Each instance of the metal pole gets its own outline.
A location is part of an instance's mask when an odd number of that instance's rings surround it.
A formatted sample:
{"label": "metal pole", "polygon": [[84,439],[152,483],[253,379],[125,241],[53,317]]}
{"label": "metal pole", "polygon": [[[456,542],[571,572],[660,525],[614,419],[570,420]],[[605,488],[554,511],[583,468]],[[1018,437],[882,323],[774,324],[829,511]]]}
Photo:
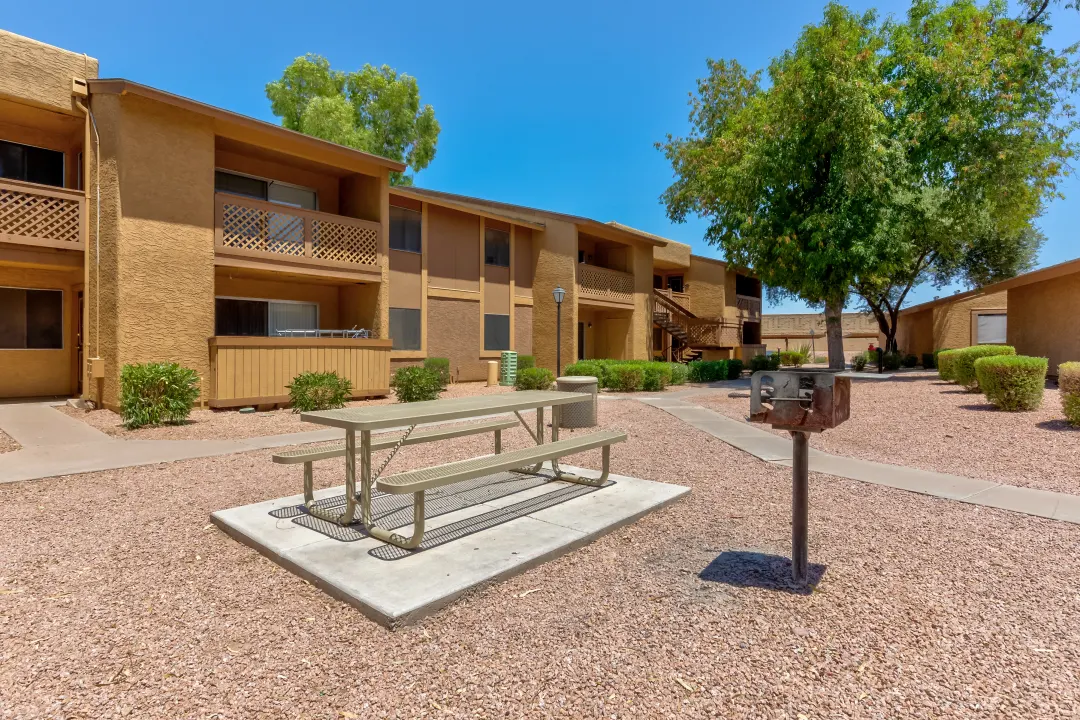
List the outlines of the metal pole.
{"label": "metal pole", "polygon": [[556,339],[557,351],[556,376],[561,375],[561,302],[557,304],[557,318]]}
{"label": "metal pole", "polygon": [[883,360],[883,353],[884,355],[883,349],[879,346],[877,349],[877,363],[878,369],[877,371],[879,374],[882,373]]}
{"label": "metal pole", "polygon": [[791,431],[793,442],[793,456],[792,531],[792,576],[796,585],[803,586],[807,584],[808,561],[808,433],[801,431]]}

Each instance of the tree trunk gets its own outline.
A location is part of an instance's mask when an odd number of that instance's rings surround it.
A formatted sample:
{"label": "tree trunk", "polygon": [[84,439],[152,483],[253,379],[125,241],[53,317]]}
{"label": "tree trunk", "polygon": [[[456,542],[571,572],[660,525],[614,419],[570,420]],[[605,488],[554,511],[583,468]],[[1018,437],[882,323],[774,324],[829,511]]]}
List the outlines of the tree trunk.
{"label": "tree trunk", "polygon": [[827,300],[825,308],[825,313],[829,360],[829,368],[843,370],[846,366],[846,361],[843,344],[842,314],[846,299],[846,295],[838,298]]}

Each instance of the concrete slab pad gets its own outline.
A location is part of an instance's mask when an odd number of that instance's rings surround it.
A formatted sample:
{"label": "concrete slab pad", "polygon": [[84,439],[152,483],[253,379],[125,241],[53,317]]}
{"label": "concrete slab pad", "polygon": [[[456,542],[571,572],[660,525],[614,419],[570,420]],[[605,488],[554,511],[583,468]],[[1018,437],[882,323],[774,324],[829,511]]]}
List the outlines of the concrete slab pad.
{"label": "concrete slab pad", "polygon": [[[366,537],[349,543],[334,539],[286,519],[272,517],[270,512],[300,503],[300,495],[214,512],[210,518],[224,531],[332,595],[355,606],[368,617],[389,627],[410,623],[446,605],[471,589],[521,572],[567,552],[688,494],[690,488],[611,474],[612,484],[584,494],[576,493],[581,486],[556,481],[428,519],[425,540],[443,535],[454,539],[417,552],[400,554],[389,560],[385,543]],[[561,465],[564,471],[598,478],[598,471]],[[319,498],[343,493],[340,487],[317,492]]]}

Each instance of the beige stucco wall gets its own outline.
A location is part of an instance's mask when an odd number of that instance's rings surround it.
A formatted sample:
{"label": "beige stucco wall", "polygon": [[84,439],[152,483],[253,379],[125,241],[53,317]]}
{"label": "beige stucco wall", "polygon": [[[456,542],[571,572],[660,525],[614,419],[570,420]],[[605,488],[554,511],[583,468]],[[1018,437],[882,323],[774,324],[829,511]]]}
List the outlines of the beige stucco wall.
{"label": "beige stucco wall", "polygon": [[673,241],[668,241],[667,245],[663,247],[652,247],[653,259],[659,264],[666,263],[672,265],[676,265],[682,268],[688,268],[691,263],[691,249],[689,245]]}
{"label": "beige stucco wall", "polygon": [[[897,346],[902,352],[920,356],[925,353],[932,353],[936,349],[934,345],[934,337],[933,308],[927,308],[916,312],[903,314],[898,317],[896,334]],[[879,332],[878,342],[884,345],[884,335]]]}
{"label": "beige stucco wall", "polygon": [[[103,400],[106,406],[117,405],[119,373],[124,364],[154,361],[173,361],[195,370],[203,379],[203,400],[208,392],[209,355],[206,341],[214,332],[214,133],[210,119],[135,96],[94,95],[94,106],[102,136],[101,353],[107,363]],[[90,293],[96,292],[96,268],[90,268]]]}
{"label": "beige stucco wall", "polygon": [[934,350],[946,348],[961,348],[971,346],[976,340],[972,337],[972,312],[979,310],[1003,310],[1007,308],[1008,297],[1006,292],[1000,292],[975,297],[951,303],[946,303],[933,308]]}
{"label": "beige stucco wall", "polygon": [[334,285],[299,282],[295,280],[285,280],[239,277],[230,277],[226,269],[218,269],[215,284],[215,296],[292,301],[314,303],[319,307],[319,326],[324,329],[337,329],[341,327],[339,309],[339,287]]}
{"label": "beige stucco wall", "polygon": [[514,311],[515,313],[515,348],[519,355],[533,355],[533,308],[530,306],[516,306]]}
{"label": "beige stucco wall", "polygon": [[1080,272],[1007,290],[1008,317],[1007,322],[1008,344],[1013,345],[1019,354],[1049,358],[1048,374],[1056,376],[1058,365],[1070,361],[1080,361]]}
{"label": "beige stucco wall", "polygon": [[58,48],[2,30],[0,32],[0,95],[42,107],[67,113],[78,112],[72,101],[72,78],[90,79],[98,77],[98,61],[93,58]]}
{"label": "beige stucco wall", "polygon": [[77,323],[77,287],[82,281],[82,270],[52,270],[24,267],[0,266],[0,287],[63,290],[63,349],[0,349],[0,398],[32,397],[68,395],[76,389]]}
{"label": "beige stucco wall", "polygon": [[561,314],[562,360],[563,367],[576,359],[577,296],[576,273],[578,243],[577,228],[573,223],[553,218],[545,218],[545,230],[533,232],[533,251],[536,257],[533,287],[534,291],[533,322],[533,350],[537,366],[556,371],[556,349],[557,315],[552,290],[559,284],[566,292]]}
{"label": "beige stucco wall", "polygon": [[389,298],[390,306],[394,308],[420,309],[422,297],[421,268],[421,255],[417,253],[397,250],[390,250],[390,281]]}
{"label": "beige stucco wall", "polygon": [[479,243],[481,217],[443,208],[429,204],[428,217],[429,238],[428,255],[428,279],[430,287],[471,291],[479,291],[480,266]]}
{"label": "beige stucco wall", "polygon": [[[770,349],[796,349],[804,345],[812,344],[818,354],[827,354],[826,330],[824,313],[762,314],[762,342]],[[846,353],[860,352],[866,350],[871,343],[878,344],[879,329],[874,315],[867,313],[843,313],[841,325],[843,334],[843,348]],[[811,343],[810,329],[814,330],[814,342]],[[906,349],[901,342],[902,349]]]}
{"label": "beige stucco wall", "polygon": [[728,294],[726,286],[730,279],[732,299],[734,295],[734,272],[729,279],[725,264],[721,262],[695,256],[691,256],[686,277],[690,299],[690,309],[695,315],[705,318],[720,318],[725,316],[726,298]]}

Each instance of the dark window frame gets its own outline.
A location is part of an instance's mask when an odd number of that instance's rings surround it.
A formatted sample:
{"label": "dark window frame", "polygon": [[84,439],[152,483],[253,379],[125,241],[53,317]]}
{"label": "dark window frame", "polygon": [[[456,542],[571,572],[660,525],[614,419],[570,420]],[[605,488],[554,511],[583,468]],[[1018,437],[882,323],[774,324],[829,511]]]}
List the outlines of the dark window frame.
{"label": "dark window frame", "polygon": [[[418,351],[422,350],[423,335],[422,334],[423,320],[420,309],[414,308],[398,308],[390,307],[389,312],[390,333],[393,351]],[[407,318],[415,320],[416,324],[415,329],[402,326],[403,313],[407,314]],[[401,332],[395,332],[395,326],[403,327]]]}
{"label": "dark window frame", "polygon": [[[484,351],[504,351],[512,349],[512,339],[510,336],[510,314],[505,314],[485,313],[483,320]],[[501,321],[505,318],[505,327],[489,325],[489,319],[498,319]],[[492,345],[501,345],[505,344],[505,347],[492,347]],[[505,336],[505,343],[498,342]]]}
{"label": "dark window frame", "polygon": [[[34,288],[7,286],[0,286],[0,291],[22,292],[23,296],[22,308],[23,314],[21,329],[16,325],[16,332],[22,331],[22,345],[0,345],[0,350],[66,350],[66,329],[65,314],[66,290],[51,288]],[[33,323],[35,312],[39,314],[44,310],[51,310],[58,314],[51,323]],[[46,307],[46,301],[55,307]]]}
{"label": "dark window frame", "polygon": [[[67,180],[66,152],[24,143],[0,139],[0,179],[33,183],[50,187],[65,188]],[[10,168],[3,160],[4,155],[12,150],[19,150],[21,166],[17,171]],[[58,182],[45,180],[44,174],[54,174],[57,168],[51,168],[52,173],[45,173],[45,159],[53,161],[59,160],[59,175]],[[36,169],[32,169],[29,160],[36,157],[35,165]]]}
{"label": "dark window frame", "polygon": [[[390,229],[389,250],[421,254],[423,241],[422,232],[422,213],[413,209],[394,205],[390,205]],[[395,211],[402,213],[410,213],[415,215],[415,238],[411,238],[406,230],[411,229],[409,225],[404,226],[401,233],[395,233]],[[399,239],[403,241],[402,246],[394,246]],[[412,246],[411,240],[415,240],[415,250]]]}
{"label": "dark window frame", "polygon": [[[510,268],[510,232],[495,228],[485,227],[484,265]],[[493,233],[504,237],[492,238]]]}

